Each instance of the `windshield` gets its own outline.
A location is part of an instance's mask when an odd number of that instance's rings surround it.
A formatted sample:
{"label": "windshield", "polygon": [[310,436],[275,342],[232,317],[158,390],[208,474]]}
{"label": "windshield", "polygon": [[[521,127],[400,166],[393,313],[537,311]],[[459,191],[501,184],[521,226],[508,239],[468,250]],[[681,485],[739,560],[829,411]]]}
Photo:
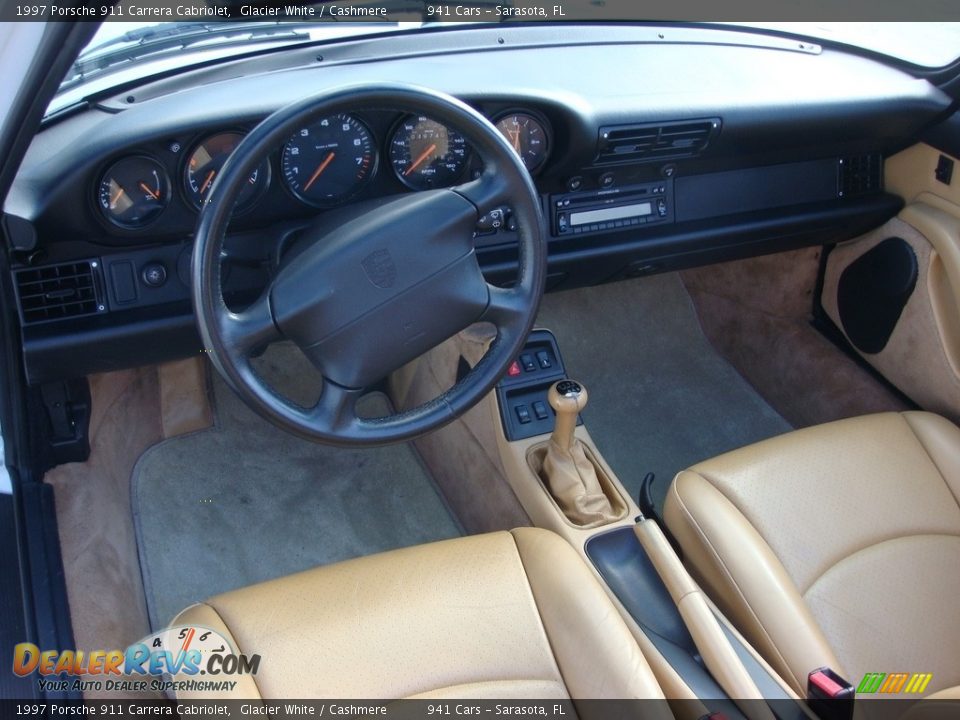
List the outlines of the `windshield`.
{"label": "windshield", "polygon": [[881,54],[916,65],[932,68],[936,68],[951,64],[960,57],[960,22],[818,22],[784,22],[780,23],[740,22],[738,26],[766,29],[794,34],[813,39],[838,42]]}

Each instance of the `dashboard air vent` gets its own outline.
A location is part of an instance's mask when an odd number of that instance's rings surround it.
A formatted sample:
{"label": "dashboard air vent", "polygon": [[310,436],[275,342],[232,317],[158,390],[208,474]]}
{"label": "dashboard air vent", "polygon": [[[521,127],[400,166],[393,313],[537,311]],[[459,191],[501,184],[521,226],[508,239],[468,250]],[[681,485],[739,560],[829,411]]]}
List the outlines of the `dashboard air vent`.
{"label": "dashboard air vent", "polygon": [[596,164],[607,164],[666,160],[693,157],[700,154],[722,126],[719,118],[674,122],[600,127],[598,152],[595,160]]}
{"label": "dashboard air vent", "polygon": [[105,310],[98,271],[98,263],[92,260],[74,262],[16,271],[15,276],[21,316],[24,324],[36,323],[94,314]]}
{"label": "dashboard air vent", "polygon": [[880,154],[866,154],[841,158],[838,165],[839,175],[839,197],[852,198],[878,192],[882,189],[882,174],[883,162]]}

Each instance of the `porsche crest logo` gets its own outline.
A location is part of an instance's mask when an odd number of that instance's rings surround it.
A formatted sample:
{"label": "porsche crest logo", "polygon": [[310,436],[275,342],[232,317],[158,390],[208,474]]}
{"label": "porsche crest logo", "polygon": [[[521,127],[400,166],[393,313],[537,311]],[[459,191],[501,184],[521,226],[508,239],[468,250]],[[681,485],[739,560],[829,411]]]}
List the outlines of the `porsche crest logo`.
{"label": "porsche crest logo", "polygon": [[390,253],[387,249],[380,249],[375,251],[362,260],[361,264],[366,275],[371,283],[377,287],[384,289],[391,287],[395,281],[397,272],[395,263]]}

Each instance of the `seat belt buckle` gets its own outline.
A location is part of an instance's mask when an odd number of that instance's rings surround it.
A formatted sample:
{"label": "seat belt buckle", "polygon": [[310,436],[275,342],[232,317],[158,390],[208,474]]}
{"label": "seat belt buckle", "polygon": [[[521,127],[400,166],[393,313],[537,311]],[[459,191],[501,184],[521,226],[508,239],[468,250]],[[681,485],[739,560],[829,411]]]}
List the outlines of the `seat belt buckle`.
{"label": "seat belt buckle", "polygon": [[843,678],[828,667],[822,667],[809,673],[807,685],[807,701],[811,709],[824,720],[851,720],[853,713],[853,703],[855,696],[855,688]]}

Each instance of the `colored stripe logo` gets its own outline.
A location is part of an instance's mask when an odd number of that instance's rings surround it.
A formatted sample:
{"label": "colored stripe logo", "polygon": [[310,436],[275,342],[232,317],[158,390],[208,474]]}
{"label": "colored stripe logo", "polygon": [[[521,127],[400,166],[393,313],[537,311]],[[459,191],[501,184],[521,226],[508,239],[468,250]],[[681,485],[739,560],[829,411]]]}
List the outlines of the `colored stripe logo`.
{"label": "colored stripe logo", "polygon": [[911,694],[922,694],[932,678],[932,673],[911,673],[900,672],[896,673],[866,673],[857,688],[857,694],[871,694],[875,693],[892,694],[906,693]]}

